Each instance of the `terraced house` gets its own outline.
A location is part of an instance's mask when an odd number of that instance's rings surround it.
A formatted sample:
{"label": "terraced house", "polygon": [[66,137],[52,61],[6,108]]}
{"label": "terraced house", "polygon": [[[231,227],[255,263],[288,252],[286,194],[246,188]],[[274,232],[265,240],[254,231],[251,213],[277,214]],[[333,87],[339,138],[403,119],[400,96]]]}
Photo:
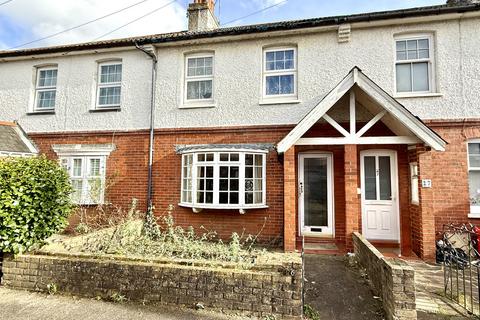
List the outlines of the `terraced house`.
{"label": "terraced house", "polygon": [[43,154],[60,160],[71,174],[75,201],[89,207],[108,202],[127,207],[132,198],[139,198],[143,209],[152,203],[159,213],[170,204],[175,205],[174,217],[180,225],[204,226],[226,238],[234,231],[260,235],[260,242],[281,246],[288,251],[301,248],[303,236],[306,243],[330,244],[334,250],[351,250],[351,233],[358,230],[374,243],[399,247],[404,255],[414,253],[425,259],[434,256],[436,233],[448,222],[480,222],[480,38],[477,33],[480,25],[480,5],[475,1],[454,1],[438,6],[224,28],[219,27],[212,0],[195,0],[188,8],[189,31],[69,45],[0,52],[0,120],[18,122]]}

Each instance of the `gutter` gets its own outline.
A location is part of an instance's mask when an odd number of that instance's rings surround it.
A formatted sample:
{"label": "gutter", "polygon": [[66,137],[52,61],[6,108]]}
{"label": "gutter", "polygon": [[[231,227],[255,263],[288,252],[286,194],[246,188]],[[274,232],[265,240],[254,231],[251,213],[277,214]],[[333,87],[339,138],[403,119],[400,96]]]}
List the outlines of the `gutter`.
{"label": "gutter", "polygon": [[154,136],[155,104],[155,100],[157,65],[158,60],[153,47],[148,50],[143,47],[139,46],[137,42],[135,42],[135,47],[150,57],[152,61],[151,84],[152,82],[151,89],[150,112],[149,144],[148,165],[147,195],[147,210],[149,211],[153,209],[152,193],[153,187],[153,167],[154,145]]}

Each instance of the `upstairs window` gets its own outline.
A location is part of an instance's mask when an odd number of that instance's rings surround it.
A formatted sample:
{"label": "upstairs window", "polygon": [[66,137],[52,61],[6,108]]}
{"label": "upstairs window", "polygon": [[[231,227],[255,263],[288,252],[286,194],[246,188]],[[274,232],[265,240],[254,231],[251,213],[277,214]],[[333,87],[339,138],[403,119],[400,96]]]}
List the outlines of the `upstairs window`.
{"label": "upstairs window", "polygon": [[279,97],[291,97],[296,95],[296,78],[297,74],[296,57],[296,48],[287,48],[285,49],[269,49],[264,51],[264,75],[263,86],[264,98]]}
{"label": "upstairs window", "polygon": [[470,214],[480,216],[480,139],[468,141],[468,165],[469,187],[470,209]]}
{"label": "upstairs window", "polygon": [[66,169],[69,174],[73,188],[72,199],[74,203],[85,205],[102,204],[104,199],[105,185],[105,166],[106,156],[79,156],[64,156],[60,158],[61,165]]}
{"label": "upstairs window", "polygon": [[56,97],[57,77],[58,69],[55,67],[43,67],[37,69],[35,100],[34,107],[34,111],[49,111],[54,110],[56,101]]}
{"label": "upstairs window", "polygon": [[182,163],[181,205],[199,209],[203,208],[222,209],[244,209],[266,207],[266,201],[265,187],[266,181],[266,153],[226,151],[202,152],[183,153]]}
{"label": "upstairs window", "polygon": [[122,70],[122,64],[119,62],[107,62],[99,64],[98,78],[97,99],[97,108],[120,108],[121,102],[121,92]]}
{"label": "upstairs window", "polygon": [[432,37],[428,36],[419,36],[421,37],[398,38],[396,41],[396,60],[395,64],[396,78],[396,93],[428,93],[433,91],[433,60]]}
{"label": "upstairs window", "polygon": [[190,103],[210,101],[213,101],[213,67],[214,59],[213,55],[196,55],[194,56],[187,56],[186,59],[185,86],[185,102]]}

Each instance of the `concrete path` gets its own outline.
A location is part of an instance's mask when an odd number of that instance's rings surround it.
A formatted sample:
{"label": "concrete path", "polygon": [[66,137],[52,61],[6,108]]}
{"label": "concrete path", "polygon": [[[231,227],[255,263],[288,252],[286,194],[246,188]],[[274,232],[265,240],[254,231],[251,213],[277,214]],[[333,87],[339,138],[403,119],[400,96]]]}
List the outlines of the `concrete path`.
{"label": "concrete path", "polygon": [[305,255],[305,302],[320,312],[320,319],[363,320],[367,319],[369,320],[384,319],[383,314],[381,301],[375,298],[369,286],[366,281],[357,270],[347,266],[344,256],[316,255]]}
{"label": "concrete path", "polygon": [[167,320],[182,319],[203,320],[211,319],[215,320],[232,319],[241,319],[239,318],[226,316],[205,311],[199,311],[176,308],[172,308],[164,306],[146,306],[128,303],[118,303],[99,301],[92,299],[78,298],[66,296],[54,295],[51,296],[44,294],[13,290],[0,287],[0,319],[5,320],[105,320],[129,320],[133,319],[152,320]]}

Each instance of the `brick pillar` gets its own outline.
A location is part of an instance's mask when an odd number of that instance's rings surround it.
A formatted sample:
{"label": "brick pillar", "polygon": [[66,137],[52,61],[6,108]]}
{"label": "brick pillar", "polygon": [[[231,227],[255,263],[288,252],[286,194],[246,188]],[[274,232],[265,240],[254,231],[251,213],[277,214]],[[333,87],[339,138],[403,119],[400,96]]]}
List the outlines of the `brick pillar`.
{"label": "brick pillar", "polygon": [[357,194],[357,189],[359,186],[359,167],[357,153],[357,145],[345,145],[344,149],[345,155],[344,153],[345,183],[345,194],[346,234],[346,249],[349,251],[353,251],[352,233],[360,230],[360,219],[361,215],[360,206],[360,195]]}
{"label": "brick pillar", "polygon": [[284,170],[284,251],[289,252],[296,250],[296,217],[297,209],[296,198],[297,200],[296,189],[297,182],[295,173],[296,169],[295,152],[295,147],[293,146],[284,153],[284,164],[283,162]]}
{"label": "brick pillar", "polygon": [[434,193],[433,191],[435,187],[434,182],[432,182],[432,188],[422,188],[421,183],[422,179],[432,179],[433,175],[433,166],[432,151],[426,151],[424,146],[417,145],[417,153],[419,176],[419,219],[417,220],[419,224],[418,228],[419,232],[419,254],[422,259],[427,260],[435,260],[435,227],[434,204]]}

